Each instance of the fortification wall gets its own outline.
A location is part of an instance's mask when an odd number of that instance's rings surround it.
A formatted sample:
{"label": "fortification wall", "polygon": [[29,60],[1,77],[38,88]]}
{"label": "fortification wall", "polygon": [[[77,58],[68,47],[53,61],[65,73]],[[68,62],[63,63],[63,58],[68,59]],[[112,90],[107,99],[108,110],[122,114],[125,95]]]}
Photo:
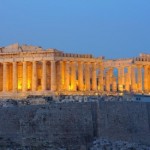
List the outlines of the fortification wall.
{"label": "fortification wall", "polygon": [[52,146],[60,147],[68,145],[70,150],[72,144],[77,149],[83,144],[90,142],[93,137],[93,126],[91,108],[91,104],[81,103],[59,103],[61,104],[44,105],[19,107],[1,108],[0,111],[0,147],[8,146],[12,144],[16,146],[27,146],[38,147],[42,146],[42,148]]}
{"label": "fortification wall", "polygon": [[40,148],[52,146],[61,147],[67,147],[70,149],[82,149],[84,144],[86,148],[87,143],[91,142],[93,137],[97,137],[106,138],[113,140],[123,140],[135,142],[140,142],[144,144],[150,145],[150,104],[146,103],[126,102],[93,102],[73,103],[56,103],[48,105],[35,105],[16,107],[0,108],[0,147],[11,146],[29,146],[36,147]]}
{"label": "fortification wall", "polygon": [[98,130],[98,137],[101,137],[113,140],[123,140],[131,142],[136,142],[150,145],[150,103],[127,102],[126,102],[100,102],[97,111],[98,118],[97,116]]}

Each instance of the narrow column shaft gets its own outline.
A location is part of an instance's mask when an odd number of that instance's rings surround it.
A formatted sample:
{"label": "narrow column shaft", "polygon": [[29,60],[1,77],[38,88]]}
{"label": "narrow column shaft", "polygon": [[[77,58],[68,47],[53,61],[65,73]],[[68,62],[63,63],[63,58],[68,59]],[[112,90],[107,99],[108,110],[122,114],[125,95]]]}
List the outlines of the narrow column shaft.
{"label": "narrow column shaft", "polygon": [[46,89],[46,60],[43,60],[42,67],[42,90],[45,91]]}
{"label": "narrow column shaft", "polygon": [[106,73],[106,91],[110,91],[112,89],[110,88],[113,83],[113,68],[109,68]]}
{"label": "narrow column shaft", "polygon": [[118,71],[118,89],[120,92],[121,88],[121,70],[119,66]]}
{"label": "narrow column shaft", "polygon": [[127,67],[127,73],[125,75],[125,90],[129,92],[131,87],[131,67],[129,67],[131,66]]}
{"label": "narrow column shaft", "polygon": [[18,89],[17,84],[17,62],[13,62],[13,92],[17,92],[17,87]]}
{"label": "narrow column shaft", "polygon": [[76,91],[76,64],[77,63],[73,62],[71,64],[71,90]]}
{"label": "narrow column shaft", "polygon": [[65,90],[69,91],[70,81],[70,62],[68,61],[66,61],[65,66]]}
{"label": "narrow column shaft", "polygon": [[130,85],[129,84],[128,77],[128,73],[125,73],[125,91],[128,91],[129,92]]}
{"label": "narrow column shaft", "polygon": [[27,88],[27,62],[23,62],[23,92],[26,92]]}
{"label": "narrow column shaft", "polygon": [[79,91],[83,91],[84,87],[83,89],[84,86],[83,79],[83,62],[79,62],[78,65],[78,83]]}
{"label": "narrow column shaft", "polygon": [[113,68],[110,68],[109,71],[110,84],[111,86],[113,83],[114,76],[113,73]]}
{"label": "narrow column shaft", "polygon": [[3,92],[6,92],[7,90],[7,63],[5,61],[3,64]]}
{"label": "narrow column shaft", "polygon": [[119,91],[123,91],[124,89],[124,67],[119,67],[118,70],[118,87]]}
{"label": "narrow column shaft", "polygon": [[99,74],[99,78],[98,83],[99,81],[98,86],[98,90],[103,91],[104,89],[104,68],[103,64],[100,64]]}
{"label": "narrow column shaft", "polygon": [[56,91],[56,62],[55,61],[51,61],[51,91]]}
{"label": "narrow column shaft", "polygon": [[113,77],[112,82],[112,91],[115,92],[117,91],[117,86],[116,77]]}
{"label": "narrow column shaft", "polygon": [[96,63],[92,63],[92,90],[95,90],[93,91],[97,90],[97,84],[96,71]]}
{"label": "narrow column shaft", "polygon": [[131,89],[134,93],[136,90],[136,86],[135,73],[135,68],[136,67],[132,66],[131,71]]}
{"label": "narrow column shaft", "polygon": [[142,92],[142,66],[138,66],[138,91],[141,92]]}
{"label": "narrow column shaft", "polygon": [[64,66],[64,62],[62,61],[60,61],[60,90],[63,90],[64,88],[64,69],[65,71]]}
{"label": "narrow column shaft", "polygon": [[121,77],[123,89],[124,91],[125,80],[125,76],[124,67],[122,67],[121,70]]}
{"label": "narrow column shaft", "polygon": [[36,61],[33,61],[32,64],[32,70],[33,68],[32,75],[32,91],[36,91],[37,87],[37,72]]}
{"label": "narrow column shaft", "polygon": [[86,91],[90,91],[90,70],[89,65],[91,64],[87,63],[85,65],[85,83]]}
{"label": "narrow column shaft", "polygon": [[110,73],[108,69],[106,72],[106,78],[105,83],[106,81],[105,85],[106,83],[106,91],[108,91],[109,93],[110,89]]}
{"label": "narrow column shaft", "polygon": [[146,92],[147,94],[148,90],[148,80],[149,82],[148,77],[148,65],[144,66],[144,92]]}
{"label": "narrow column shaft", "polygon": [[148,91],[150,94],[150,65],[148,68]]}

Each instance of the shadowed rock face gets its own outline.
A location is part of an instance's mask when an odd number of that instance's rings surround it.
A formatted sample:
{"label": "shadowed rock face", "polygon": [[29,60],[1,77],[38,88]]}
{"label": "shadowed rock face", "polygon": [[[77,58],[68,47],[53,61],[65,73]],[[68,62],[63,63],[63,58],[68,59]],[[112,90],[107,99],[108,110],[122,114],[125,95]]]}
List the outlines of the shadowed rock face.
{"label": "shadowed rock face", "polygon": [[112,141],[105,139],[98,139],[94,141],[93,142],[93,143],[90,149],[91,150],[103,150],[107,149],[116,150],[121,150],[119,149],[124,150],[150,150],[150,147],[139,144],[126,142],[124,141]]}
{"label": "shadowed rock face", "polygon": [[34,105],[27,105],[21,106],[14,104],[8,107],[0,107],[0,147],[7,148],[9,147],[14,149],[18,147],[32,149],[49,149],[56,150],[60,148],[64,149],[75,150],[81,149],[83,150],[88,148],[94,137],[104,138],[112,140],[122,140],[126,141],[133,142],[150,145],[150,103],[123,102],[106,102],[94,101],[92,102],[84,102],[52,103]]}
{"label": "shadowed rock face", "polygon": [[93,137],[93,130],[92,115],[90,110],[91,106],[90,104],[86,105],[82,104],[72,104],[67,105],[62,103],[60,104],[46,105],[18,107],[12,107],[4,108],[0,109],[0,121],[1,119],[0,128],[0,147],[10,146],[14,145],[15,146],[40,147],[50,148],[51,146],[56,147],[69,147],[73,146],[78,149],[82,143],[85,144],[91,141]]}

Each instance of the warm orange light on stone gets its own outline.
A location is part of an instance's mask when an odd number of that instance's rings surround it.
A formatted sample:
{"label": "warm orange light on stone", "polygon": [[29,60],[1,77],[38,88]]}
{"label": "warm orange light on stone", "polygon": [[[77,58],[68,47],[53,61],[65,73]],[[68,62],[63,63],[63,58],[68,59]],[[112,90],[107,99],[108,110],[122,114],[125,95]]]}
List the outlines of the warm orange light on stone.
{"label": "warm orange light on stone", "polygon": [[27,85],[27,89],[30,90],[31,88],[31,80],[28,80]]}
{"label": "warm orange light on stone", "polygon": [[[4,96],[8,91],[11,96],[21,93],[25,93],[25,95],[35,94],[42,95],[43,93],[48,95],[50,94],[61,93],[70,94],[73,92],[77,94],[80,93],[80,94],[89,93],[87,94],[96,93],[105,93],[109,94],[110,92],[115,94],[117,92],[123,93],[124,91],[128,92],[143,93],[150,93],[150,54],[141,54],[139,57],[131,59],[104,59],[103,57],[95,58],[91,55],[83,54],[70,54],[54,49],[50,49],[44,50],[41,48],[33,46],[26,46],[28,45],[19,46],[18,44],[14,44],[0,49],[0,68],[1,73],[0,76],[0,96]],[[114,73],[116,68],[118,73]]]}
{"label": "warm orange light on stone", "polygon": [[18,82],[18,90],[21,90],[22,88],[22,83],[20,82]]}

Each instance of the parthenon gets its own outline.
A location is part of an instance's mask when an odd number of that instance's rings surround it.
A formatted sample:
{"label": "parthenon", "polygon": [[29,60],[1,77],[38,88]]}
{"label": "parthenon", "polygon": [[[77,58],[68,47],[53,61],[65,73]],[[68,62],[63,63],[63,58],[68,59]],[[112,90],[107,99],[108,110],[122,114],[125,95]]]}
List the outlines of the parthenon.
{"label": "parthenon", "polygon": [[103,57],[98,57],[96,58],[89,54],[79,54],[65,53],[56,49],[47,49],[45,50],[40,47],[15,44],[4,47],[0,47],[0,96],[12,96],[16,95],[21,96],[26,95],[48,95],[61,93],[70,94],[74,92],[78,94],[93,93],[127,92],[140,93],[150,93],[150,54],[141,54],[137,57],[124,59],[110,59],[108,60]]}

